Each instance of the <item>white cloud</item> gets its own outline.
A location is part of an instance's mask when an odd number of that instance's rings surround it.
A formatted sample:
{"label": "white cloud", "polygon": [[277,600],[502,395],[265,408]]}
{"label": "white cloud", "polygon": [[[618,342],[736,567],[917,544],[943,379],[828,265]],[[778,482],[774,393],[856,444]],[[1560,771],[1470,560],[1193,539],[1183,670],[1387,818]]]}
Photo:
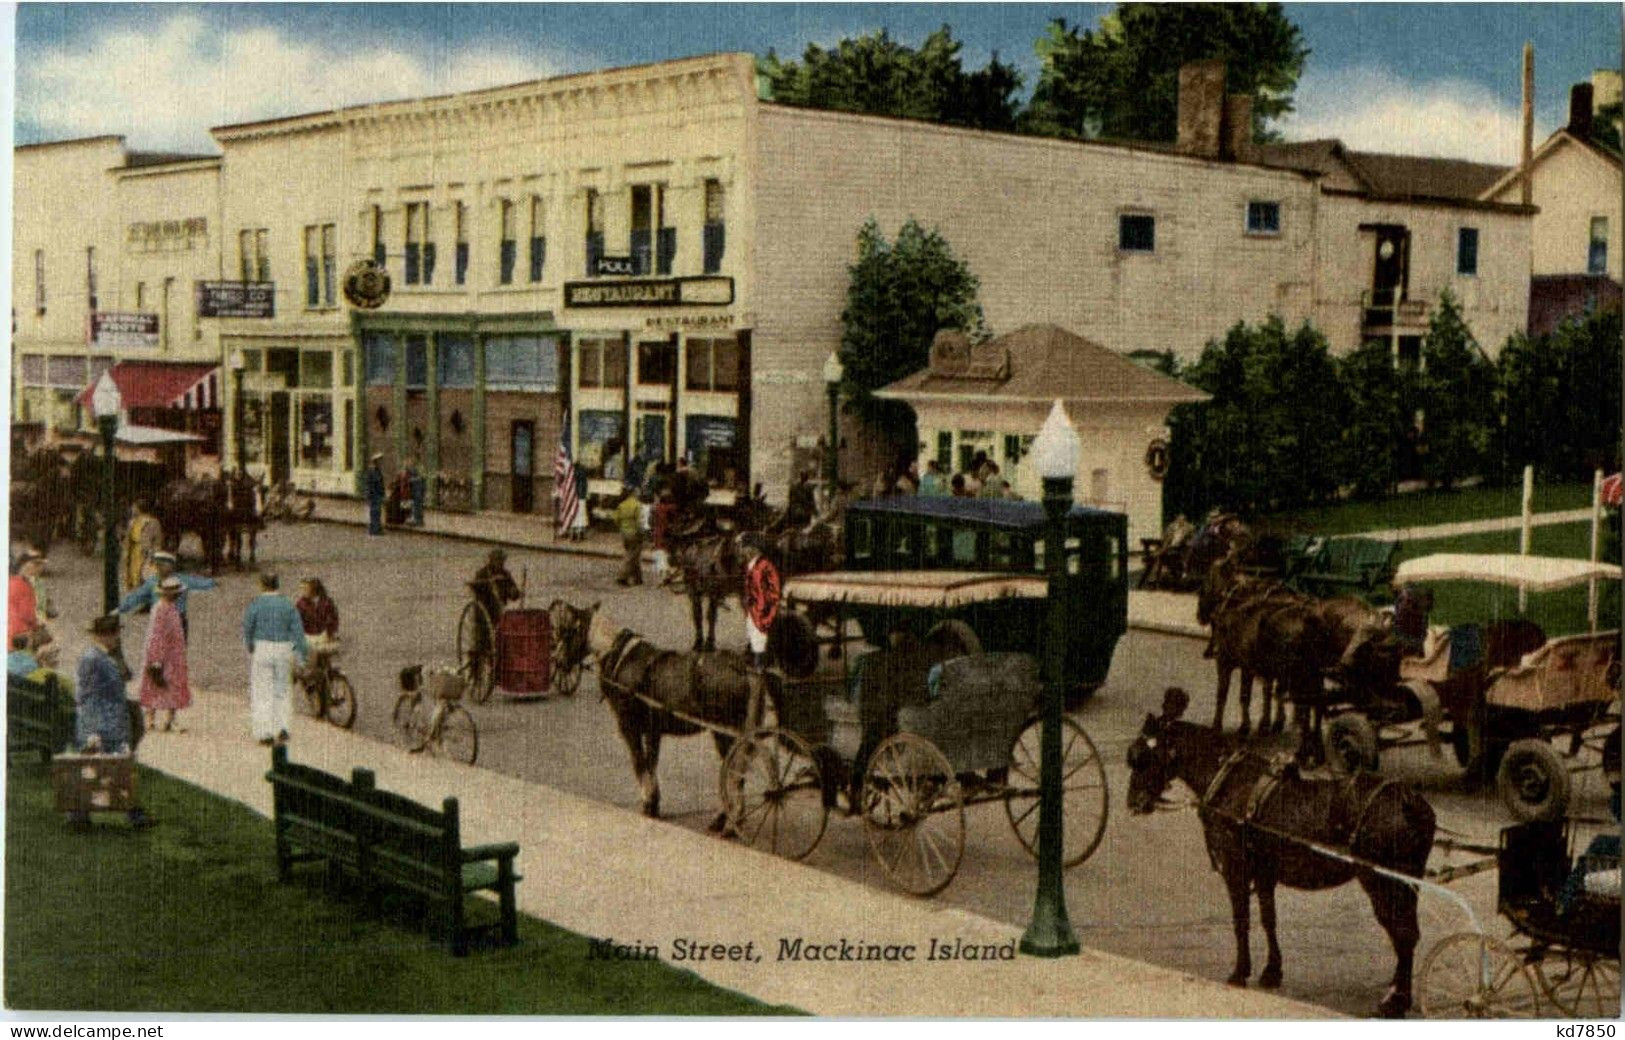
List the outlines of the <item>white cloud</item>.
{"label": "white cloud", "polygon": [[422,96],[498,85],[556,74],[563,64],[546,56],[496,48],[471,48],[425,56],[383,47],[341,49],[325,41],[291,38],[268,26],[231,30],[208,24],[195,15],[179,13],[143,29],[125,29],[19,56],[17,118],[49,140],[104,133],[125,133],[133,146],[213,151],[208,127],[367,102]]}
{"label": "white cloud", "polygon": [[[1383,70],[1359,67],[1320,73],[1306,72],[1294,93],[1297,111],[1279,124],[1284,136],[1292,141],[1336,136],[1353,149],[1467,159],[1508,164],[1516,163],[1521,145],[1521,113],[1516,101],[1508,102],[1480,84],[1450,77],[1412,83]],[[1537,144],[1546,136],[1537,118]]]}

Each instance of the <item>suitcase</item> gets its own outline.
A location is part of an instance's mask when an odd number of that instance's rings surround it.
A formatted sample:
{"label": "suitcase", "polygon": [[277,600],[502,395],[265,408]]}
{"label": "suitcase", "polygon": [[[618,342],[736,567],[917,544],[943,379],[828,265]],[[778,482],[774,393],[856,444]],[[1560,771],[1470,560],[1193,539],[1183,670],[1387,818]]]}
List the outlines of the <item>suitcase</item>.
{"label": "suitcase", "polygon": [[89,754],[59,754],[52,759],[52,774],[57,810],[64,813],[123,812],[136,807],[133,755]]}

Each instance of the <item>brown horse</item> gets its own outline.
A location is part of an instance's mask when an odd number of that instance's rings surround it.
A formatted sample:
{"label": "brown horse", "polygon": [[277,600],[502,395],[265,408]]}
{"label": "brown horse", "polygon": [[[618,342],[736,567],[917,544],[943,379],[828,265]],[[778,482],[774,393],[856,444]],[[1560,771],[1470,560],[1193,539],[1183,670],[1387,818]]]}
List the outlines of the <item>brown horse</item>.
{"label": "brown horse", "polygon": [[672,567],[682,574],[684,593],[689,601],[694,632],[693,651],[714,651],[716,620],[720,607],[728,597],[742,595],[745,559],[738,543],[739,535],[732,533],[717,533],[677,542],[670,553]]}
{"label": "brown horse", "polygon": [[206,478],[197,480],[181,479],[171,481],[163,486],[154,503],[154,512],[162,526],[164,550],[177,553],[185,534],[197,534],[210,575],[218,573],[222,563],[228,523],[228,493],[224,481]]}
{"label": "brown horse", "polygon": [[243,568],[243,542],[246,537],[248,552],[248,565],[257,565],[257,534],[265,528],[263,509],[267,488],[240,468],[221,477],[226,492],[225,513],[224,519],[227,556],[233,566]]}
{"label": "brown horse", "polygon": [[[659,817],[660,795],[657,770],[662,737],[695,735],[710,727],[719,756],[725,758],[734,740],[725,730],[739,731],[746,726],[752,697],[749,664],[743,654],[729,652],[683,653],[661,649],[611,621],[595,606],[581,610],[559,599],[549,606],[555,636],[569,653],[596,656],[601,691],[615,717],[642,793],[642,811],[649,817]],[[777,707],[777,687],[764,677],[765,691]],[[720,831],[725,819],[720,811],[710,827]],[[577,661],[564,658],[560,665],[571,668]]]}
{"label": "brown horse", "polygon": [[1160,715],[1149,715],[1127,758],[1131,773],[1127,805],[1133,814],[1152,813],[1176,778],[1196,794],[1210,861],[1223,878],[1231,905],[1236,954],[1229,984],[1244,987],[1252,973],[1249,937],[1252,892],[1257,893],[1268,954],[1258,985],[1273,989],[1282,983],[1282,957],[1276,934],[1275,889],[1278,884],[1304,890],[1324,890],[1358,880],[1394,950],[1397,968],[1378,1011],[1386,1017],[1401,1017],[1410,1008],[1414,951],[1419,938],[1416,889],[1394,875],[1421,877],[1431,848],[1436,824],[1432,806],[1409,787],[1365,773],[1342,779],[1312,779],[1245,748],[1213,730],[1179,720],[1189,700],[1182,690],[1169,689]]}

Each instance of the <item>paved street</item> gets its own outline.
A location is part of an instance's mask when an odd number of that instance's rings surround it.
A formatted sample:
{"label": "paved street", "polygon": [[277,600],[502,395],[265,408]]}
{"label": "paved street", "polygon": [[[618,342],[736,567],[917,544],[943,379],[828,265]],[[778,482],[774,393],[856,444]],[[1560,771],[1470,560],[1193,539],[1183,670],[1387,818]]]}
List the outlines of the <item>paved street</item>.
{"label": "paved street", "polygon": [[[1155,710],[1167,685],[1178,684],[1193,692],[1192,716],[1204,720],[1211,711],[1212,669],[1193,639],[1136,631],[1121,642],[1109,682],[1078,717],[1106,757],[1112,792],[1111,817],[1101,849],[1066,879],[1070,915],[1085,945],[1216,979],[1229,973],[1232,951],[1228,906],[1219,879],[1209,868],[1193,813],[1130,817],[1124,807],[1126,750],[1146,712]],[[405,664],[451,662],[455,621],[464,601],[463,584],[485,556],[482,546],[397,533],[374,539],[346,526],[274,526],[261,540],[261,561],[281,572],[287,590],[306,573],[322,576],[339,607],[347,650],[343,663],[361,695],[358,732],[386,742],[398,671]],[[638,794],[623,746],[589,676],[575,699],[539,702],[471,706],[480,727],[480,765],[636,811]],[[1281,892],[1279,903],[1286,978],[1282,994],[1356,1015],[1368,1013],[1384,991],[1392,966],[1390,950],[1359,889],[1353,885],[1328,893]],[[524,575],[532,606],[562,596],[580,604],[602,601],[605,612],[665,646],[688,645],[686,602],[664,591],[619,589],[613,582],[616,565],[608,560],[510,550],[514,576]],[[1035,872],[996,805],[970,809],[966,852],[958,877],[937,901],[1017,925],[1029,916]],[[239,627],[243,608],[257,589],[253,575],[225,573],[219,590],[191,595],[193,681],[204,690],[244,691],[247,668]],[[1453,763],[1431,761],[1424,749],[1408,749],[1385,758],[1384,775],[1416,782],[1434,803],[1442,827],[1491,845],[1505,812],[1491,795],[1459,792]],[[715,811],[717,761],[709,739],[669,740],[660,761],[664,811],[673,824],[701,831]],[[100,564],[64,546],[57,549],[47,583],[64,617],[56,624],[73,655],[81,641],[72,630],[95,609]],[[888,883],[869,856],[860,823],[835,817],[809,866],[884,888]],[[1424,896],[1422,954],[1442,935],[1468,927],[1462,915],[1442,900]],[[1494,917],[1494,874],[1483,874],[1454,885],[1496,934],[1506,930]],[[1599,776],[1591,772],[1579,780],[1575,811],[1601,816],[1607,810]],[[718,626],[724,645],[743,646],[736,609],[724,614]],[[127,653],[137,665],[143,623],[127,635]],[[1262,966],[1262,935],[1254,922],[1255,964]]]}

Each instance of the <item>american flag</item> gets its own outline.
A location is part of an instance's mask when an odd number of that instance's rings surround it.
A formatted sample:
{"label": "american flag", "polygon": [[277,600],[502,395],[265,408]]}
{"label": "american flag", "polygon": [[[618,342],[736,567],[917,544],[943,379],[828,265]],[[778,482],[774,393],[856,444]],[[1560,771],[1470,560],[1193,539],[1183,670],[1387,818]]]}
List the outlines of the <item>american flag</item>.
{"label": "american flag", "polygon": [[1616,473],[1603,480],[1601,487],[1601,496],[1602,504],[1610,508],[1619,508],[1625,495],[1625,481],[1622,481],[1622,473]]}
{"label": "american flag", "polygon": [[554,486],[557,505],[556,523],[558,532],[562,533],[568,530],[576,518],[577,510],[583,507],[576,494],[575,469],[568,446],[568,429],[561,437],[554,463]]}

